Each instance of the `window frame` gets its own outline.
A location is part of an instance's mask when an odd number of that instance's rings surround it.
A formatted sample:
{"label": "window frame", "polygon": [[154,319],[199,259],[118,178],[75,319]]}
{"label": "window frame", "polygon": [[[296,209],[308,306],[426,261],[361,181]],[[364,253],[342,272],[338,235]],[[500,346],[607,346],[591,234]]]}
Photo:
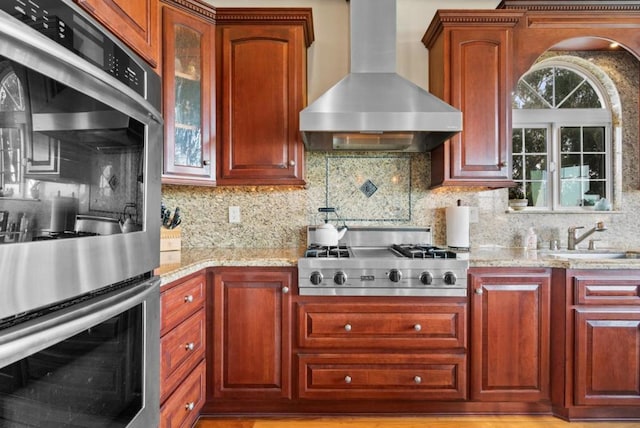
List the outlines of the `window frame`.
{"label": "window frame", "polygon": [[[595,90],[599,97],[602,108],[580,109],[549,108],[541,109],[512,108],[512,129],[533,129],[546,128],[548,133],[547,148],[547,169],[548,175],[546,196],[548,204],[544,207],[528,206],[520,212],[589,212],[594,211],[594,206],[562,206],[560,200],[561,181],[560,176],[560,130],[565,127],[603,127],[605,131],[605,195],[600,195],[611,201],[613,197],[614,176],[613,119],[613,112],[605,90],[596,77],[586,70],[573,64],[556,61],[543,61],[530,69],[521,79],[530,73],[545,68],[563,68],[568,69],[585,78],[587,83]],[[522,177],[515,183],[528,182],[525,169]]]}

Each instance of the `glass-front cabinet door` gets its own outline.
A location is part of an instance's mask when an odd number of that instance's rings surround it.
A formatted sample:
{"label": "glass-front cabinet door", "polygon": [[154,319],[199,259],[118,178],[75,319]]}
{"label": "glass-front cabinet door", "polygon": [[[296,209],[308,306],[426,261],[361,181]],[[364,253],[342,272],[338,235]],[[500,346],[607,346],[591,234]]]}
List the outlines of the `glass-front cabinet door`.
{"label": "glass-front cabinet door", "polygon": [[213,35],[212,26],[208,21],[165,6],[163,10],[164,52],[164,97],[165,137],[163,183],[181,184],[215,185],[214,141],[214,99]]}

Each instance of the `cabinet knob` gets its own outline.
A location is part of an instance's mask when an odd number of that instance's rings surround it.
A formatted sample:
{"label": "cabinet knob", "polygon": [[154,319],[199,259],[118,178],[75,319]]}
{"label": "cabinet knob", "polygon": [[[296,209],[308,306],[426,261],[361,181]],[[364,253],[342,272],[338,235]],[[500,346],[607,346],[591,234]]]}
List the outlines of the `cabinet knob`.
{"label": "cabinet knob", "polygon": [[193,411],[195,407],[195,403],[194,402],[190,402],[185,405],[185,409],[188,411]]}
{"label": "cabinet knob", "polygon": [[289,292],[289,287],[286,286],[282,288],[282,293],[284,294],[288,294]]}
{"label": "cabinet knob", "polygon": [[294,167],[296,164],[295,160],[290,160],[289,162],[289,166]]}
{"label": "cabinet knob", "polygon": [[193,351],[195,347],[195,344],[192,342],[185,344],[185,349],[188,351]]}
{"label": "cabinet knob", "polygon": [[415,324],[413,328],[416,332],[418,332],[422,330],[422,328],[420,324]]}
{"label": "cabinet knob", "polygon": [[352,330],[352,326],[349,324],[345,324],[344,329],[344,330],[348,332]]}
{"label": "cabinet knob", "polygon": [[475,294],[481,295],[483,294],[483,290],[482,288],[478,288],[476,289],[475,290]]}
{"label": "cabinet knob", "polygon": [[344,379],[345,383],[350,384],[352,382],[352,378],[348,375],[344,377]]}
{"label": "cabinet knob", "polygon": [[210,160],[203,160],[203,165],[206,166],[210,165],[211,164]]}
{"label": "cabinet knob", "polygon": [[185,303],[189,303],[193,302],[194,298],[193,299],[193,295],[188,295],[184,297],[184,301]]}
{"label": "cabinet knob", "polygon": [[422,378],[419,376],[414,376],[414,379],[413,379],[416,384],[420,384],[422,382]]}

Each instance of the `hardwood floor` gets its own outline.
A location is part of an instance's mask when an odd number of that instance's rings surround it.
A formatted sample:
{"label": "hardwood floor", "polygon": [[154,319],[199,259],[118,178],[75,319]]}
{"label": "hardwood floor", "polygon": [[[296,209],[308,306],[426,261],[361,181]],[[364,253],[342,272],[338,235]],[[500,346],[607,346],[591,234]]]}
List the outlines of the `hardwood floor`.
{"label": "hardwood floor", "polygon": [[548,416],[434,416],[432,417],[339,417],[331,418],[327,417],[307,418],[267,418],[261,419],[227,418],[202,419],[196,424],[196,428],[509,428],[513,427],[522,428],[640,428],[640,422],[567,422],[557,418]]}

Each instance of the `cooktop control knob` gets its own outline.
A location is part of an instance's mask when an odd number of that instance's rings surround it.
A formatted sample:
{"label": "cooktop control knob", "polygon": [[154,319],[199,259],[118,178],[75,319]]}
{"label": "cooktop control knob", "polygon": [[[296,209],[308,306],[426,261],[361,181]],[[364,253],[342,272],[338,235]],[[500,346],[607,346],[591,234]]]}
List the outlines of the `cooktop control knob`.
{"label": "cooktop control knob", "polygon": [[334,275],[334,282],[339,285],[343,285],[346,283],[347,277],[345,273],[340,271]]}
{"label": "cooktop control knob", "polygon": [[445,284],[450,285],[455,285],[457,279],[456,275],[452,272],[446,272],[444,275],[444,280]]}
{"label": "cooktop control knob", "polygon": [[392,269],[391,271],[390,269],[388,276],[391,281],[395,283],[399,282],[402,277],[402,273],[396,269]]}
{"label": "cooktop control knob", "polygon": [[323,277],[321,273],[317,271],[315,271],[311,273],[310,278],[310,282],[314,285],[318,285],[322,283]]}
{"label": "cooktop control knob", "polygon": [[433,277],[431,273],[429,272],[422,272],[420,276],[420,280],[422,284],[427,285],[431,285],[433,280]]}

